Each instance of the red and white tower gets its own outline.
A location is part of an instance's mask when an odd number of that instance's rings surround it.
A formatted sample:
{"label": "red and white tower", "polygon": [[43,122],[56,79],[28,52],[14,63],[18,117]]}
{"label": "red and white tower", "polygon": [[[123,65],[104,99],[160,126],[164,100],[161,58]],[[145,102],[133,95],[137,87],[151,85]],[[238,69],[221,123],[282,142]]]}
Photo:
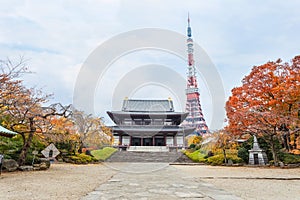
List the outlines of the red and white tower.
{"label": "red and white tower", "polygon": [[187,42],[188,62],[187,83],[186,96],[187,94],[186,108],[186,112],[188,112],[189,113],[187,117],[183,123],[183,126],[188,127],[194,127],[195,129],[195,133],[201,135],[206,134],[208,131],[208,127],[205,121],[202,111],[200,101],[200,95],[197,83],[196,71],[194,62],[193,53],[194,49],[193,48],[193,42],[190,24],[190,18],[188,17],[187,37]]}

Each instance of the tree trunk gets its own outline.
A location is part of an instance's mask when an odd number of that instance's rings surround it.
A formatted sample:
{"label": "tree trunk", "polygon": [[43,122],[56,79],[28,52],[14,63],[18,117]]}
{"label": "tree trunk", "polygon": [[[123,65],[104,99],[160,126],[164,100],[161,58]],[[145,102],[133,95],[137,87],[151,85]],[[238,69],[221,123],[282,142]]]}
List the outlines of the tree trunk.
{"label": "tree trunk", "polygon": [[[24,143],[24,144],[21,151],[18,162],[19,166],[21,166],[25,164],[26,159],[29,148],[30,149],[33,138],[35,132],[35,128],[33,126],[33,120],[32,118],[28,119],[30,120],[30,131],[28,137],[28,138],[23,141]],[[24,134],[24,138],[22,139],[26,138]]]}
{"label": "tree trunk", "polygon": [[289,141],[290,143],[289,138],[289,133],[287,132],[285,132],[282,137],[283,139],[283,143],[285,150],[289,152],[290,150]]}
{"label": "tree trunk", "polygon": [[82,151],[83,147],[84,149],[84,145],[83,141],[80,141],[79,150],[78,148],[78,153],[80,153],[81,155]]}
{"label": "tree trunk", "polygon": [[30,132],[28,137],[23,146],[20,154],[18,162],[19,166],[21,166],[25,164],[25,162],[29,148],[30,148],[33,138],[34,132]]}
{"label": "tree trunk", "polygon": [[271,150],[275,166],[279,165],[278,164],[278,158],[276,150],[274,138],[273,137],[275,136],[271,135],[270,138],[270,142]]}
{"label": "tree trunk", "polygon": [[225,164],[227,164],[226,150],[224,147],[223,151],[224,159]]}
{"label": "tree trunk", "polygon": [[294,133],[294,138],[292,147],[293,149],[297,149],[297,140],[299,136],[298,134]]}
{"label": "tree trunk", "polygon": [[288,150],[289,152],[293,150],[291,144],[290,136],[290,132],[288,130],[287,137],[287,142]]}

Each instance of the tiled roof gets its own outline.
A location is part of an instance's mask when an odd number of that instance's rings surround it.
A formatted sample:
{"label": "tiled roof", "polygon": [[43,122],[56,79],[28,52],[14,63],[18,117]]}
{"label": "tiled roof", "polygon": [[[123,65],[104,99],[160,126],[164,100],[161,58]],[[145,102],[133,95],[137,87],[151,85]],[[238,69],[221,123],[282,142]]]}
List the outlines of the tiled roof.
{"label": "tiled roof", "polygon": [[122,111],[133,112],[174,112],[173,102],[171,99],[163,100],[145,100],[129,99],[125,99],[123,102],[123,104]]}
{"label": "tiled roof", "polygon": [[0,135],[3,136],[8,137],[12,137],[18,133],[9,130],[1,126],[0,127]]}

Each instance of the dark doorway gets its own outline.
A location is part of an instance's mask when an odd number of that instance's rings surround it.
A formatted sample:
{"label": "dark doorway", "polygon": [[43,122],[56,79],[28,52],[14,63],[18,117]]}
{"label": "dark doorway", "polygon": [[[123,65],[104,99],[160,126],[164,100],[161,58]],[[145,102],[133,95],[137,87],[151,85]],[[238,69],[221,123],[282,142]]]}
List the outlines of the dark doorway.
{"label": "dark doorway", "polygon": [[165,142],[164,138],[155,138],[155,146],[165,146]]}
{"label": "dark doorway", "polygon": [[50,150],[49,153],[49,158],[52,158],[53,156],[53,150]]}
{"label": "dark doorway", "polygon": [[259,164],[258,154],[254,154],[254,164],[257,165]]}
{"label": "dark doorway", "polygon": [[152,146],[153,145],[152,142],[152,138],[143,138],[143,146]]}
{"label": "dark doorway", "polygon": [[138,138],[132,137],[131,141],[131,145],[134,146],[141,146],[141,138]]}

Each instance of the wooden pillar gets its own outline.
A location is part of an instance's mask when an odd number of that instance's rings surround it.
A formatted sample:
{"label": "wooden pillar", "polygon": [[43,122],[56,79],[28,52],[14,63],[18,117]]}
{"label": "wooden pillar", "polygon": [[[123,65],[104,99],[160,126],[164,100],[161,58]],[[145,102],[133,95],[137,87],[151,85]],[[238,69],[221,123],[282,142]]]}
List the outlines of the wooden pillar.
{"label": "wooden pillar", "polygon": [[176,146],[177,146],[177,140],[176,133],[173,137],[173,145]]}
{"label": "wooden pillar", "polygon": [[167,138],[165,134],[164,136],[164,146],[166,146],[166,138]]}
{"label": "wooden pillar", "polygon": [[152,139],[152,146],[155,146],[155,136],[153,136]]}
{"label": "wooden pillar", "polygon": [[143,138],[141,136],[141,146],[143,146]]}
{"label": "wooden pillar", "polygon": [[132,136],[130,136],[129,146],[133,145],[132,144]]}
{"label": "wooden pillar", "polygon": [[122,135],[119,134],[119,145],[122,145]]}

